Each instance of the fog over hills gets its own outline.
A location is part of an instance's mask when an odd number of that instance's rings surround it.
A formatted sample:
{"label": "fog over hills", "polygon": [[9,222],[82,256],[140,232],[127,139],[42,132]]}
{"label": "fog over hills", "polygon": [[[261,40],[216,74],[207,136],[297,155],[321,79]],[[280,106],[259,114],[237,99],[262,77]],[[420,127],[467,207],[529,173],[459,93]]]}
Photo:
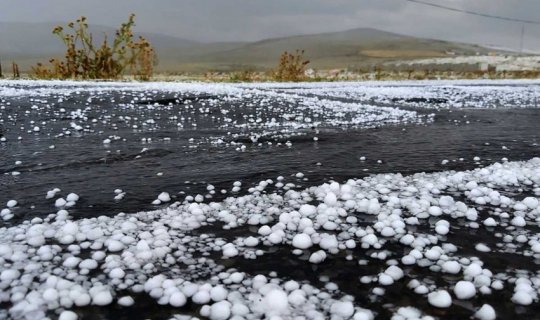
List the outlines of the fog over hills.
{"label": "fog over hills", "polygon": [[[190,39],[183,39],[161,34],[139,33],[151,41],[156,50],[159,60],[158,71],[194,71],[198,72],[211,70],[226,71],[246,68],[261,69],[269,68],[275,64],[281,52],[303,49],[307,58],[311,60],[311,66],[318,68],[337,68],[356,67],[394,59],[403,59],[437,57],[444,57],[451,54],[474,55],[479,52],[484,54],[494,50],[474,45],[414,37],[368,28],[360,28],[338,32],[282,37],[253,42],[237,42],[205,43]],[[10,61],[17,61],[23,70],[27,70],[38,61],[47,61],[50,57],[63,55],[63,47],[61,42],[51,31],[57,23],[38,23],[0,22],[0,57],[4,64]],[[114,34],[115,28],[100,26],[92,26],[91,30],[96,41],[102,41],[105,33],[110,39]]]}

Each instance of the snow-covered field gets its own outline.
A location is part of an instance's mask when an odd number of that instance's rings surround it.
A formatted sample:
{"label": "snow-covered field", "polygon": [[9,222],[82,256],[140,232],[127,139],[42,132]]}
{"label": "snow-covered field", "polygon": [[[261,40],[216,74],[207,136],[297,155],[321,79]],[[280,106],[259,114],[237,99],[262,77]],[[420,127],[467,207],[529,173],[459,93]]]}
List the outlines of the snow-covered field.
{"label": "snow-covered field", "polygon": [[[111,308],[126,310],[126,315],[142,301],[166,308],[168,318],[253,319],[426,319],[468,317],[487,320],[519,313],[529,315],[538,310],[540,287],[540,157],[524,161],[497,160],[484,167],[477,157],[475,170],[448,170],[442,165],[438,172],[406,175],[396,172],[370,175],[312,185],[301,171],[293,176],[282,175],[268,176],[255,182],[234,181],[231,190],[221,190],[208,183],[204,194],[177,194],[153,189],[155,210],[114,213],[96,210],[92,216],[78,216],[76,208],[85,204],[86,193],[44,188],[42,196],[50,202],[50,208],[29,218],[24,211],[32,211],[32,204],[0,197],[0,319],[76,319]],[[346,142],[348,130],[384,130],[390,125],[429,126],[436,120],[434,112],[455,108],[535,108],[540,83],[535,81],[495,82],[444,82],[249,84],[104,83],[0,81],[0,149],[8,160],[0,160],[0,189],[6,180],[28,175],[48,164],[39,157],[72,139],[109,153],[142,136],[169,141],[176,138],[174,132],[208,133],[210,143],[220,151],[238,153],[265,143],[296,148],[287,139],[297,135],[325,135],[317,130],[338,130]],[[114,190],[115,200],[122,201],[124,190]],[[195,147],[204,143],[189,139],[186,144]],[[535,142],[528,141],[533,154],[538,151]],[[40,162],[23,171],[26,162]],[[148,138],[139,143],[151,150]],[[250,142],[234,142],[245,136]],[[18,188],[16,179],[8,188]],[[72,157],[90,156],[83,152]]]}
{"label": "snow-covered field", "polygon": [[450,65],[469,64],[480,64],[496,66],[497,71],[504,71],[539,70],[540,68],[540,56],[513,56],[461,56],[442,58],[418,59],[405,62],[397,63],[397,65],[429,65],[446,64]]}

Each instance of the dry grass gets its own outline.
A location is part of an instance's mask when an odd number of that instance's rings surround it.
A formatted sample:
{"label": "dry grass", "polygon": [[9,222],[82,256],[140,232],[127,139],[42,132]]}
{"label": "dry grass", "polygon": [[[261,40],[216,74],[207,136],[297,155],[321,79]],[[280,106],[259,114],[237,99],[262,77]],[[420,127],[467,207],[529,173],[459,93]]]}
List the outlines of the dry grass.
{"label": "dry grass", "polygon": [[301,81],[306,79],[305,70],[306,72],[306,66],[311,62],[304,59],[304,50],[295,50],[297,51],[293,54],[286,51],[281,54],[277,68],[272,72],[272,78],[276,81]]}
{"label": "dry grass", "polygon": [[31,69],[37,78],[49,79],[54,78],[65,79],[69,78],[76,79],[117,79],[128,73],[142,80],[149,80],[152,75],[156,57],[154,50],[151,45],[145,38],[140,37],[134,41],[133,28],[135,15],[131,14],[127,22],[125,21],[117,31],[113,40],[110,45],[106,36],[100,45],[94,44],[92,35],[88,30],[88,25],[84,16],[73,22],[69,23],[67,33],[62,26],[57,26],[53,31],[63,42],[66,47],[64,60],[50,59],[50,66],[45,66],[41,62]]}
{"label": "dry grass", "polygon": [[12,62],[12,68],[13,74],[13,78],[17,79],[20,78],[20,73],[18,64],[14,62]]}

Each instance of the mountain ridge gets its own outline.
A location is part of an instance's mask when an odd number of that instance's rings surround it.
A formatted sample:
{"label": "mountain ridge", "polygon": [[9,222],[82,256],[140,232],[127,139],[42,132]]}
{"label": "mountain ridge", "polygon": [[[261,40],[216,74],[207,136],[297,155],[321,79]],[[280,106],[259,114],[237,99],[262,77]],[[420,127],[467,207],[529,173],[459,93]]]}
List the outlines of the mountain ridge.
{"label": "mountain ridge", "polygon": [[[156,49],[160,63],[156,70],[162,72],[186,72],[231,71],[241,69],[268,69],[274,65],[283,51],[305,50],[305,55],[312,62],[310,66],[317,68],[359,68],[365,65],[371,65],[394,59],[407,59],[450,56],[454,54],[465,55],[486,54],[496,50],[482,47],[478,45],[415,37],[372,28],[355,28],[349,30],[271,38],[248,42],[216,42],[208,43],[161,34],[135,31],[136,35],[142,35],[148,39]],[[31,66],[40,61],[46,62],[50,57],[62,56],[64,48],[61,42],[51,31],[58,23],[32,23],[0,22],[0,58],[4,61],[17,61],[23,70],[29,70]],[[104,32],[113,36],[115,28],[96,25],[89,28],[97,41],[102,41]]]}

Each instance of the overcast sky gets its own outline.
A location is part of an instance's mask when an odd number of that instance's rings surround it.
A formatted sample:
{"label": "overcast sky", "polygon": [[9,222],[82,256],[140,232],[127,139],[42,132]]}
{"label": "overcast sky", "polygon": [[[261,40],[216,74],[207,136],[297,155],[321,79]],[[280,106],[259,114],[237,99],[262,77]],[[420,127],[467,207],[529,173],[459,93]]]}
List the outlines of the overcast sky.
{"label": "overcast sky", "polygon": [[[368,27],[417,36],[501,46],[518,49],[522,24],[467,15],[419,5],[402,0],[15,0],[0,0],[0,21],[44,22],[73,20],[81,15],[87,16],[92,24],[118,26],[132,12],[137,15],[137,30],[161,33],[201,41],[248,41],[292,35],[344,30],[361,27]],[[424,0],[434,3],[496,15],[531,20],[540,20],[540,0]],[[540,25],[526,25],[525,49],[540,50]]]}

